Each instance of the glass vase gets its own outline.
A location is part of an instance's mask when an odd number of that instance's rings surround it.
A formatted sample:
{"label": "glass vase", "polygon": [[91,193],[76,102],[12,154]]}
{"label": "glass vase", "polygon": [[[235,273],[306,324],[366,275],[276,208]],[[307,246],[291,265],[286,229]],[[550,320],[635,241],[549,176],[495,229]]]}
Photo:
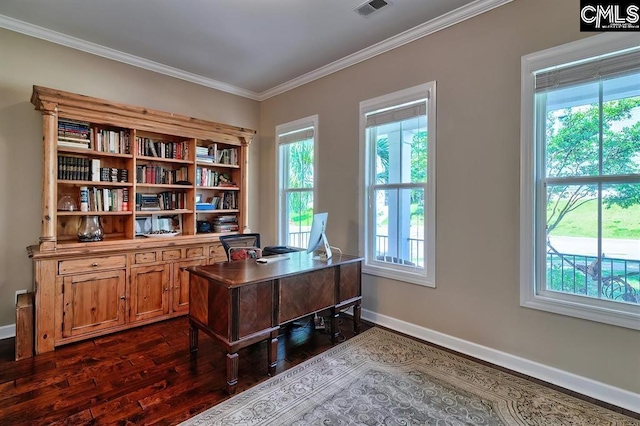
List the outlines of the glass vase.
{"label": "glass vase", "polygon": [[102,241],[104,238],[104,230],[102,226],[100,216],[94,215],[87,216],[81,216],[77,237],[80,242],[89,242]]}

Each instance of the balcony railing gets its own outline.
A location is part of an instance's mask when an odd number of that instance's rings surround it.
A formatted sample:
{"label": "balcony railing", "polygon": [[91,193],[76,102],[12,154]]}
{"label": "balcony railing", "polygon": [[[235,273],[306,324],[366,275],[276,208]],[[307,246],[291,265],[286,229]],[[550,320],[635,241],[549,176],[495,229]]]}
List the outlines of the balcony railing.
{"label": "balcony railing", "polygon": [[388,243],[389,245],[388,236],[380,235],[376,235],[376,242],[375,253],[377,259],[390,262],[391,263],[395,263],[420,267],[424,267],[424,240],[413,238],[407,238],[408,248],[408,258],[403,259],[390,253]]}
{"label": "balcony railing", "polygon": [[310,231],[302,231],[298,232],[289,232],[289,240],[287,245],[291,247],[306,248],[308,244],[310,235]]}
{"label": "balcony railing", "polygon": [[635,260],[605,257],[598,259],[597,257],[562,253],[551,249],[547,254],[547,289],[556,291],[624,302],[640,304],[640,260]]}

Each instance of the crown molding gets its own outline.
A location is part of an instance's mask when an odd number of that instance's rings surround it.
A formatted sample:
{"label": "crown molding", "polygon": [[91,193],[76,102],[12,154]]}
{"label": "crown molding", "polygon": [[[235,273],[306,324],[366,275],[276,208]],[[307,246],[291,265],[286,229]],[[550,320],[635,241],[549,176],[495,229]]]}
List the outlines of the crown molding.
{"label": "crown molding", "polygon": [[257,93],[182,70],[103,46],[18,20],[0,14],[0,27],[47,41],[116,61],[186,81],[232,94],[259,101]]}
{"label": "crown molding", "polygon": [[21,21],[0,14],[0,27],[102,57],[207,87],[254,100],[262,101],[283,93],[336,72],[354,65],[411,42],[511,2],[512,0],[478,0],[470,4],[463,6],[453,11],[341,59],[277,86],[260,93],[241,88],[188,72],[70,36]]}
{"label": "crown molding", "polygon": [[404,32],[355,53],[270,89],[259,94],[258,100],[262,101],[293,89],[364,61],[454,25],[506,4],[514,0],[478,0],[427,22],[426,22]]}

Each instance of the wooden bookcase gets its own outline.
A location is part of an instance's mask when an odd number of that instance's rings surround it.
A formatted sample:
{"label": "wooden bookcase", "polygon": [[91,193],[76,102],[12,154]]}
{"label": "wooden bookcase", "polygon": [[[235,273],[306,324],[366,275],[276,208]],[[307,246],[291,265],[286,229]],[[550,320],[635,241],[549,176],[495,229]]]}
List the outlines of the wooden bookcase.
{"label": "wooden bookcase", "polygon": [[[35,322],[35,352],[40,353],[53,350],[56,346],[188,313],[188,274],[183,272],[185,265],[208,264],[226,259],[218,238],[222,233],[241,232],[247,227],[247,197],[246,182],[248,147],[256,132],[252,130],[95,98],[34,85],[31,101],[43,116],[43,175],[41,235],[39,245],[27,248],[34,262]],[[83,216],[99,216],[105,235],[102,241],[80,242],[77,237],[79,222]],[[65,123],[80,123],[84,137],[90,136],[87,144],[65,143],[62,128]],[[168,226],[179,233],[174,236],[152,239],[151,231]],[[64,196],[73,200],[78,210],[58,210],[58,202]],[[89,192],[89,211],[81,211],[80,187]],[[220,200],[215,209],[200,209],[196,202]],[[149,210],[148,201],[159,195],[162,210]]]}

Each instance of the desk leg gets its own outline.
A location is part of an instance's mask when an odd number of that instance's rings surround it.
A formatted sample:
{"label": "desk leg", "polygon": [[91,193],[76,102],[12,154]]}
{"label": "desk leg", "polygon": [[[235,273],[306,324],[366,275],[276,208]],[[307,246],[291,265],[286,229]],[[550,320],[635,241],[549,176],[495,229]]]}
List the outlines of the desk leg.
{"label": "desk leg", "polygon": [[331,343],[334,344],[338,341],[338,337],[339,333],[338,327],[339,311],[334,307],[332,307],[330,317],[331,315],[330,332]]}
{"label": "desk leg", "polygon": [[357,301],[355,305],[353,307],[353,320],[354,332],[355,334],[359,334],[360,330],[361,310],[361,301]]}
{"label": "desk leg", "polygon": [[238,353],[227,353],[227,393],[231,395],[235,393],[238,380]]}
{"label": "desk leg", "polygon": [[270,339],[268,343],[268,374],[273,377],[276,373],[277,360],[278,342],[278,329],[271,332]]}
{"label": "desk leg", "polygon": [[189,334],[189,341],[190,357],[193,361],[197,356],[198,346],[198,328],[191,322],[190,321]]}

